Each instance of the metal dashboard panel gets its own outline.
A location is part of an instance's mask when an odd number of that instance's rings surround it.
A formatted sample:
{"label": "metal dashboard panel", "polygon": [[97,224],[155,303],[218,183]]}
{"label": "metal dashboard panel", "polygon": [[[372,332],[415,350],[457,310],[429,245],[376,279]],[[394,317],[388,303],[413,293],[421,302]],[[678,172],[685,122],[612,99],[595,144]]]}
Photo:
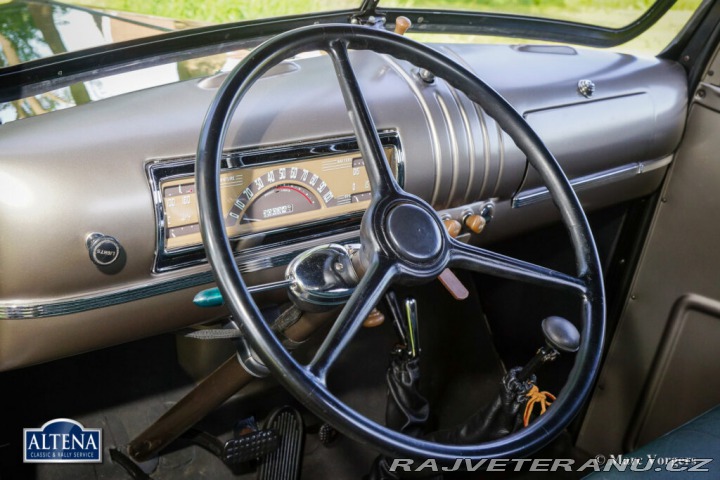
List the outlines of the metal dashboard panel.
{"label": "metal dashboard panel", "polygon": [[[654,159],[654,147],[652,143],[656,128],[654,121],[650,120],[655,107],[651,97],[644,93],[635,94],[590,102],[528,112],[525,116],[528,122],[548,145],[555,156],[565,167],[566,175],[571,178],[592,172],[600,172],[631,163],[640,159]],[[534,170],[530,170],[522,189],[530,189],[541,185],[541,180]],[[581,160],[577,158],[580,147],[582,151]]]}
{"label": "metal dashboard panel", "polygon": [[[526,118],[561,164],[567,176],[571,179],[630,163],[657,160],[675,151],[682,136],[687,109],[687,82],[684,70],[678,64],[657,59],[641,58],[618,53],[585,50],[564,46],[487,46],[478,48],[468,45],[458,45],[446,48],[496,89]],[[595,83],[595,93],[588,99],[578,91],[578,82],[588,79]],[[529,189],[539,185],[539,178],[531,171],[522,188]],[[512,143],[505,153],[510,156],[521,155]]]}
{"label": "metal dashboard panel", "polygon": [[[211,319],[216,313],[188,312],[189,302],[162,302],[175,297],[162,285],[209,272],[207,264],[165,273],[152,273],[157,246],[157,219],[145,165],[152,159],[193,157],[200,127],[220,79],[181,82],[144,90],[0,126],[0,236],[0,311],[44,311],[39,306],[90,298],[91,310],[73,314],[0,319],[0,369],[53,358]],[[672,154],[683,131],[686,105],[685,77],[679,65],[654,59],[646,60],[606,52],[576,51],[572,54],[529,53],[510,46],[460,45],[437,47],[474,69],[523,113],[571,107],[576,119],[592,116],[598,105],[576,93],[578,79],[591,77],[598,86],[595,100],[616,99],[604,104],[607,119],[584,129],[580,121],[573,130],[544,118],[537,126],[553,149],[564,147],[560,161],[570,175],[585,175],[617,165],[621,158],[637,155],[637,163]],[[441,80],[425,84],[411,65],[369,52],[352,52],[352,60],[379,130],[397,132],[403,151],[406,189],[442,209],[491,198],[507,206],[525,177],[526,160],[510,140],[484,112]],[[240,104],[227,136],[227,149],[291,145],[347,137],[353,133],[329,58],[322,55],[294,60],[294,69],[276,69],[257,83]],[[116,237],[127,253],[126,265],[116,273],[103,272],[90,261],[84,239],[94,231]],[[538,209],[499,209],[507,219],[497,218],[487,240],[537,225]],[[158,292],[157,297],[142,297],[153,306],[143,312],[145,324],[158,323],[144,331],[136,321],[138,300],[132,298],[103,308],[102,297],[140,290]],[[83,337],[61,347],[52,341],[66,325],[82,326]],[[618,127],[637,132],[609,146],[601,140]],[[27,323],[22,338],[32,338],[32,331],[42,331],[33,344],[13,341],[19,329],[13,322]],[[249,283],[272,280],[280,271],[276,267],[249,277]],[[330,229],[326,235],[307,240],[306,247],[338,238]],[[637,110],[629,117],[624,111],[630,103]]]}

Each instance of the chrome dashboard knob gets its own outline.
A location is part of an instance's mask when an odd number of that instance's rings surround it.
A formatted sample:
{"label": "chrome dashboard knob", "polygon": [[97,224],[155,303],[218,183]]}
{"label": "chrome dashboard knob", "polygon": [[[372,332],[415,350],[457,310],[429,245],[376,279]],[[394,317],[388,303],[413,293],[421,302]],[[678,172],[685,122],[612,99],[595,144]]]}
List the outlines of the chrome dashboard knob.
{"label": "chrome dashboard knob", "polygon": [[114,237],[98,233],[92,233],[87,238],[86,243],[91,261],[99,267],[103,267],[111,265],[117,261],[120,256],[121,250],[121,245]]}

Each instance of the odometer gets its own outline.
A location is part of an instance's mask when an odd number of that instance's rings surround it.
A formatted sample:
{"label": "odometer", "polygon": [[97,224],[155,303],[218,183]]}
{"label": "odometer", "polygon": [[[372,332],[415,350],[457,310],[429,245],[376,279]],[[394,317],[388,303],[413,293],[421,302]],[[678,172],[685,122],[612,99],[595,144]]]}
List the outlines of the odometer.
{"label": "odometer", "polygon": [[322,208],[320,202],[311,191],[299,185],[289,184],[280,184],[268,189],[255,200],[248,204],[244,209],[240,209],[236,201],[228,215],[227,224],[231,226],[233,219],[245,223],[261,221],[266,219],[302,213]]}

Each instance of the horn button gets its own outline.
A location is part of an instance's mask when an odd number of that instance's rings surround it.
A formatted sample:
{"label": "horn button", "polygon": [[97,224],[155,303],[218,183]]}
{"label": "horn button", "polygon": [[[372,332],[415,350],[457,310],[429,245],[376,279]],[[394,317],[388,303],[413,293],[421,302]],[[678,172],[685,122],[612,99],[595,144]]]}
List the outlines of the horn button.
{"label": "horn button", "polygon": [[442,233],[436,219],[428,212],[417,205],[404,203],[393,207],[386,216],[386,231],[389,242],[396,254],[406,260],[417,263],[427,263],[435,259],[441,251],[442,245]]}

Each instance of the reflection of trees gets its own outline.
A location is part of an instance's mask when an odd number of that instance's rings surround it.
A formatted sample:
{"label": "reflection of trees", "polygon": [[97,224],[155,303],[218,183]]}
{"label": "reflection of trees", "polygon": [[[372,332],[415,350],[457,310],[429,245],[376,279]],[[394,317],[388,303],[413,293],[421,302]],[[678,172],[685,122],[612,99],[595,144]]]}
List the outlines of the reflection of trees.
{"label": "reflection of trees", "polygon": [[215,55],[182,61],[177,63],[177,68],[180,80],[184,80],[212,75],[218,73],[226,62],[228,57],[224,54]]}
{"label": "reflection of trees", "polygon": [[[53,18],[53,6],[45,4],[29,4],[28,9],[33,20],[38,29],[42,32],[43,37],[54,54],[65,53],[67,50],[58,31]],[[84,83],[75,83],[70,86],[71,96],[75,104],[82,104],[90,102],[90,98]],[[55,7],[62,9],[64,14],[66,10],[60,7]]]}
{"label": "reflection of trees", "polygon": [[18,4],[10,4],[3,7],[0,16],[0,32],[13,47],[11,52],[3,47],[3,54],[0,58],[1,66],[6,66],[10,65],[8,55],[13,55],[17,58],[19,62],[26,62],[38,58],[37,48],[45,43],[42,37],[32,23],[30,15],[24,5]]}
{"label": "reflection of trees", "polygon": [[[11,102],[16,111],[17,118],[24,118],[32,114],[37,115],[45,112],[45,110],[37,99],[33,97],[30,97],[24,100],[18,100]],[[0,33],[0,48],[2,49],[4,64],[3,66],[14,65],[20,63],[20,58],[14,44],[12,43],[4,33]]]}
{"label": "reflection of trees", "polygon": [[[67,50],[53,20],[53,13],[63,14],[67,12],[67,8],[45,4],[12,4],[3,5],[0,12],[0,67],[14,65],[41,58],[48,50],[54,54],[63,53]],[[14,108],[16,118],[20,119],[28,116],[41,114],[63,106],[89,102],[90,98],[84,84],[80,83],[71,86],[69,91],[65,90],[14,101],[9,104]],[[8,109],[6,104],[3,109]]]}

